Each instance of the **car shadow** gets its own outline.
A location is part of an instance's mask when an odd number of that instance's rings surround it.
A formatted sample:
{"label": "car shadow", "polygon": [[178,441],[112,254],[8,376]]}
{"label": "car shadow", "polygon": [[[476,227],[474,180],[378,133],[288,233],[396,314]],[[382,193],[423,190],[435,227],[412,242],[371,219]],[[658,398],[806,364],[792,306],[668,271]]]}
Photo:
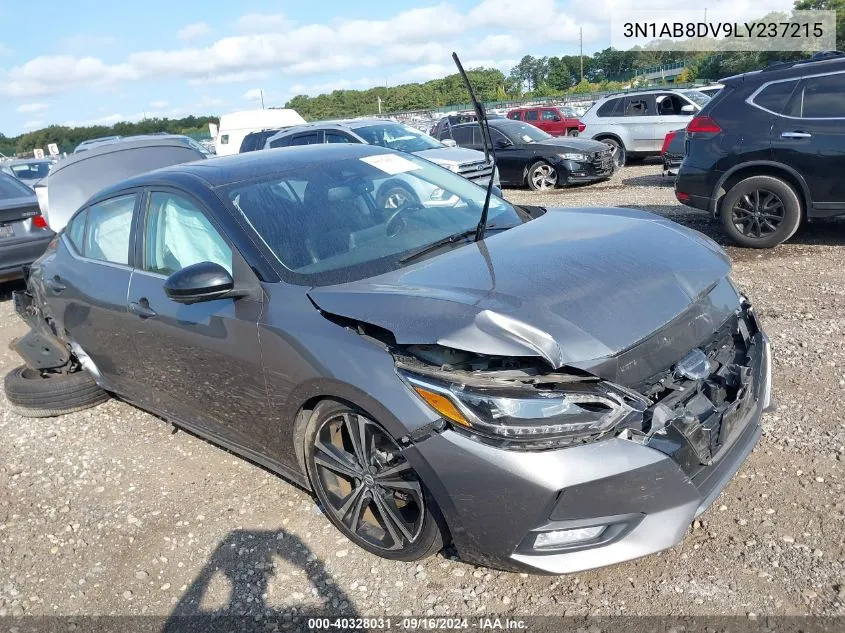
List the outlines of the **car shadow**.
{"label": "car shadow", "polygon": [[662,170],[656,173],[636,176],[625,177],[623,170],[622,177],[622,184],[626,186],[649,187],[674,187],[675,179],[674,177],[663,176]]}
{"label": "car shadow", "polygon": [[[174,607],[161,629],[161,633],[196,633],[263,632],[276,630],[309,631],[308,618],[331,617],[355,618],[359,617],[353,602],[300,537],[283,530],[233,530],[221,541]],[[284,607],[268,604],[271,595],[275,602],[284,603]],[[301,591],[306,585],[311,588],[310,593]]]}

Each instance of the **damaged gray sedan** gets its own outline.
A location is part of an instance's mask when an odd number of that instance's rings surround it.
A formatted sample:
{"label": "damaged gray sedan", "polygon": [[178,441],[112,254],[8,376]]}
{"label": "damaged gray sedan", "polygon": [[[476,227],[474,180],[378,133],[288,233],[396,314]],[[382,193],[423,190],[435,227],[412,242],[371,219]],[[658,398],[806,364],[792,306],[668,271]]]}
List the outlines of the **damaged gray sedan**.
{"label": "damaged gray sedan", "polygon": [[[80,209],[29,272],[27,290],[15,294],[15,306],[32,331],[14,345],[27,363],[6,376],[7,399],[23,415],[54,415],[98,403],[110,392],[310,488],[332,523],[355,544],[386,558],[412,561],[434,553],[451,540],[464,560],[505,569],[565,574],[662,551],[680,541],[692,520],[710,505],[741,465],[760,437],[760,418],[770,399],[770,346],[747,299],[730,283],[730,259],[712,240],[652,214],[626,209],[551,209],[515,206],[493,196],[485,226],[479,227],[485,189],[423,159],[368,145],[315,145],[247,154],[175,166],[130,179],[97,194]],[[375,193],[387,183],[431,191],[431,197],[396,208],[379,207]]]}

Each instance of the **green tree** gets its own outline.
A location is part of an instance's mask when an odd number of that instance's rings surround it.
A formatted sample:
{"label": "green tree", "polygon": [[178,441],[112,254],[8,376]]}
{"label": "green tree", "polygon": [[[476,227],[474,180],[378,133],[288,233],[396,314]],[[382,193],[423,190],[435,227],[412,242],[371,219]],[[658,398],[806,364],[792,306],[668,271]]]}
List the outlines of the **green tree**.
{"label": "green tree", "polygon": [[836,50],[845,50],[845,0],[797,0],[794,5],[794,9],[799,10],[835,10],[837,18],[836,23]]}

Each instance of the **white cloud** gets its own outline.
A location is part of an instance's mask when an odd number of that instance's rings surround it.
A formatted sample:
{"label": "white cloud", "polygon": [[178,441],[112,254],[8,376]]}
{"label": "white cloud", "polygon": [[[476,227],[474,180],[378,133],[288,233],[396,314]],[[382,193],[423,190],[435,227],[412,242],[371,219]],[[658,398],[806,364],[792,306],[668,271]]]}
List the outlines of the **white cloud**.
{"label": "white cloud", "polygon": [[157,110],[162,109],[167,107],[169,102],[165,100],[155,100],[157,101],[152,101],[150,104],[151,107],[157,109]]}
{"label": "white cloud", "polygon": [[267,71],[243,71],[245,72],[228,73],[215,75],[199,78],[195,78],[188,80],[188,85],[223,84],[233,83],[252,82],[262,80],[267,78],[269,74]]}
{"label": "white cloud", "polygon": [[511,34],[496,34],[484,37],[472,50],[475,55],[511,55],[523,53],[527,50],[526,45],[517,37]]}
{"label": "white cloud", "polygon": [[34,113],[38,112],[43,111],[49,108],[49,105],[45,103],[27,103],[19,105],[16,109],[17,113]]}
{"label": "white cloud", "polygon": [[243,94],[243,99],[249,101],[257,101],[262,99],[262,93],[261,89],[257,88],[252,89],[248,90]]}
{"label": "white cloud", "polygon": [[23,123],[23,128],[27,130],[31,130],[40,129],[46,127],[45,121],[41,120],[31,120]]}
{"label": "white cloud", "polygon": [[264,33],[282,30],[290,24],[282,14],[271,14],[249,13],[238,18],[235,24],[238,30],[248,32],[259,32]]}
{"label": "white cloud", "polygon": [[206,22],[198,22],[187,25],[178,31],[177,32],[177,38],[186,41],[197,39],[209,34],[212,30]]}

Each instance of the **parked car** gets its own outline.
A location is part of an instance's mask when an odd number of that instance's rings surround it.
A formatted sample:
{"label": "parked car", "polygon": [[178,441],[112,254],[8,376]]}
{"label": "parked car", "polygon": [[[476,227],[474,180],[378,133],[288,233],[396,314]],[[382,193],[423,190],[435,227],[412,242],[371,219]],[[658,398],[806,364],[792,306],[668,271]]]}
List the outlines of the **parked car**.
{"label": "parked car", "polygon": [[[449,146],[419,130],[395,121],[379,119],[354,119],[356,120],[318,122],[284,130],[268,139],[265,144],[265,149],[302,145],[328,143],[366,143],[418,155],[486,187],[494,168],[486,162],[483,152]],[[377,197],[380,201],[388,200],[400,193],[398,188],[390,187]],[[413,193],[413,198],[426,197],[434,192],[435,187],[427,187],[425,193],[420,191]],[[499,181],[498,174],[494,174],[494,182],[498,187]]]}
{"label": "parked car", "polygon": [[214,126],[215,148],[215,153],[221,156],[239,153],[243,140],[248,134],[271,128],[281,129],[306,123],[304,119],[294,109],[283,109],[271,108],[234,112],[220,116],[220,126]]}
{"label": "parked car", "polygon": [[[52,415],[101,402],[109,391],[310,488],[330,521],[355,544],[387,559],[416,560],[436,552],[450,537],[464,559],[506,569],[566,573],[636,558],[675,545],[731,478],[760,437],[760,415],[770,401],[770,347],[751,307],[729,280],[730,259],[714,241],[659,216],[631,209],[517,207],[494,197],[485,233],[475,241],[486,192],[482,188],[416,155],[350,142],[259,152],[162,169],[111,186],[85,203],[52,246],[32,267],[26,290],[14,293],[15,309],[32,329],[15,347],[27,364],[8,373],[4,386],[10,405],[27,416]],[[450,207],[419,205],[385,213],[374,204],[374,192],[389,177],[433,183],[456,202]]]}
{"label": "parked car", "polygon": [[663,160],[663,176],[677,176],[679,168],[684,159],[685,143],[685,129],[670,131],[665,137],[661,152],[661,156]]}
{"label": "parked car", "polygon": [[724,87],[722,83],[715,83],[705,86],[696,88],[697,91],[703,93],[711,98]]}
{"label": "parked car", "polygon": [[845,91],[845,53],[816,56],[805,62],[779,64],[763,70],[720,80],[725,86],[688,125],[686,132],[687,153],[676,180],[676,198],[684,204],[707,211],[719,219],[728,236],[739,245],[760,248],[772,247],[790,238],[805,218],[809,220],[845,215]]}
{"label": "parked car", "polygon": [[210,155],[200,144],[186,136],[178,135],[147,135],[124,138],[111,143],[102,144],[80,154],[75,154],[56,164],[46,180],[40,181],[35,188],[41,212],[52,230],[59,232],[64,227],[72,214],[92,195],[103,188],[135,175],[176,164],[204,159]]}
{"label": "parked car", "polygon": [[29,186],[33,185],[47,176],[51,168],[55,163],[55,159],[21,159],[4,162],[3,166],[7,172],[14,176]]}
{"label": "parked car", "polygon": [[113,143],[119,141],[123,137],[116,135],[101,137],[82,141],[75,148],[73,153],[80,153],[101,145]]}
{"label": "parked car", "polygon": [[522,121],[535,126],[553,136],[578,136],[585,128],[585,124],[581,122],[574,110],[565,106],[535,106],[513,109],[507,113],[507,119]]}
{"label": "parked car", "polygon": [[243,153],[260,150],[264,149],[265,144],[267,140],[285,128],[272,128],[248,133],[243,139],[238,153]]}
{"label": "parked car", "polygon": [[23,267],[30,264],[42,254],[54,235],[41,215],[35,193],[32,189],[16,178],[0,171],[0,282],[16,279],[23,277]]}
{"label": "parked car", "polygon": [[[508,119],[495,119],[489,121],[494,144],[501,183],[510,186],[527,186],[533,190],[545,190],[578,183],[589,183],[609,178],[613,173],[612,150],[606,143],[585,139],[568,137],[556,138],[529,124]],[[440,134],[450,136],[459,146],[476,149],[483,149],[483,140],[478,123],[465,123],[448,128]]]}
{"label": "parked car", "polygon": [[666,134],[670,131],[686,125],[701,108],[709,101],[709,97],[697,91],[668,89],[632,92],[604,97],[598,100],[581,118],[586,127],[581,136],[605,142],[613,148],[614,162],[619,166],[659,154]]}
{"label": "parked car", "polygon": [[[478,118],[474,112],[461,113],[451,114],[441,118],[429,131],[430,135],[440,139],[442,134],[448,127],[463,123],[476,122]],[[502,115],[487,112],[486,115],[488,120],[504,118]]]}

